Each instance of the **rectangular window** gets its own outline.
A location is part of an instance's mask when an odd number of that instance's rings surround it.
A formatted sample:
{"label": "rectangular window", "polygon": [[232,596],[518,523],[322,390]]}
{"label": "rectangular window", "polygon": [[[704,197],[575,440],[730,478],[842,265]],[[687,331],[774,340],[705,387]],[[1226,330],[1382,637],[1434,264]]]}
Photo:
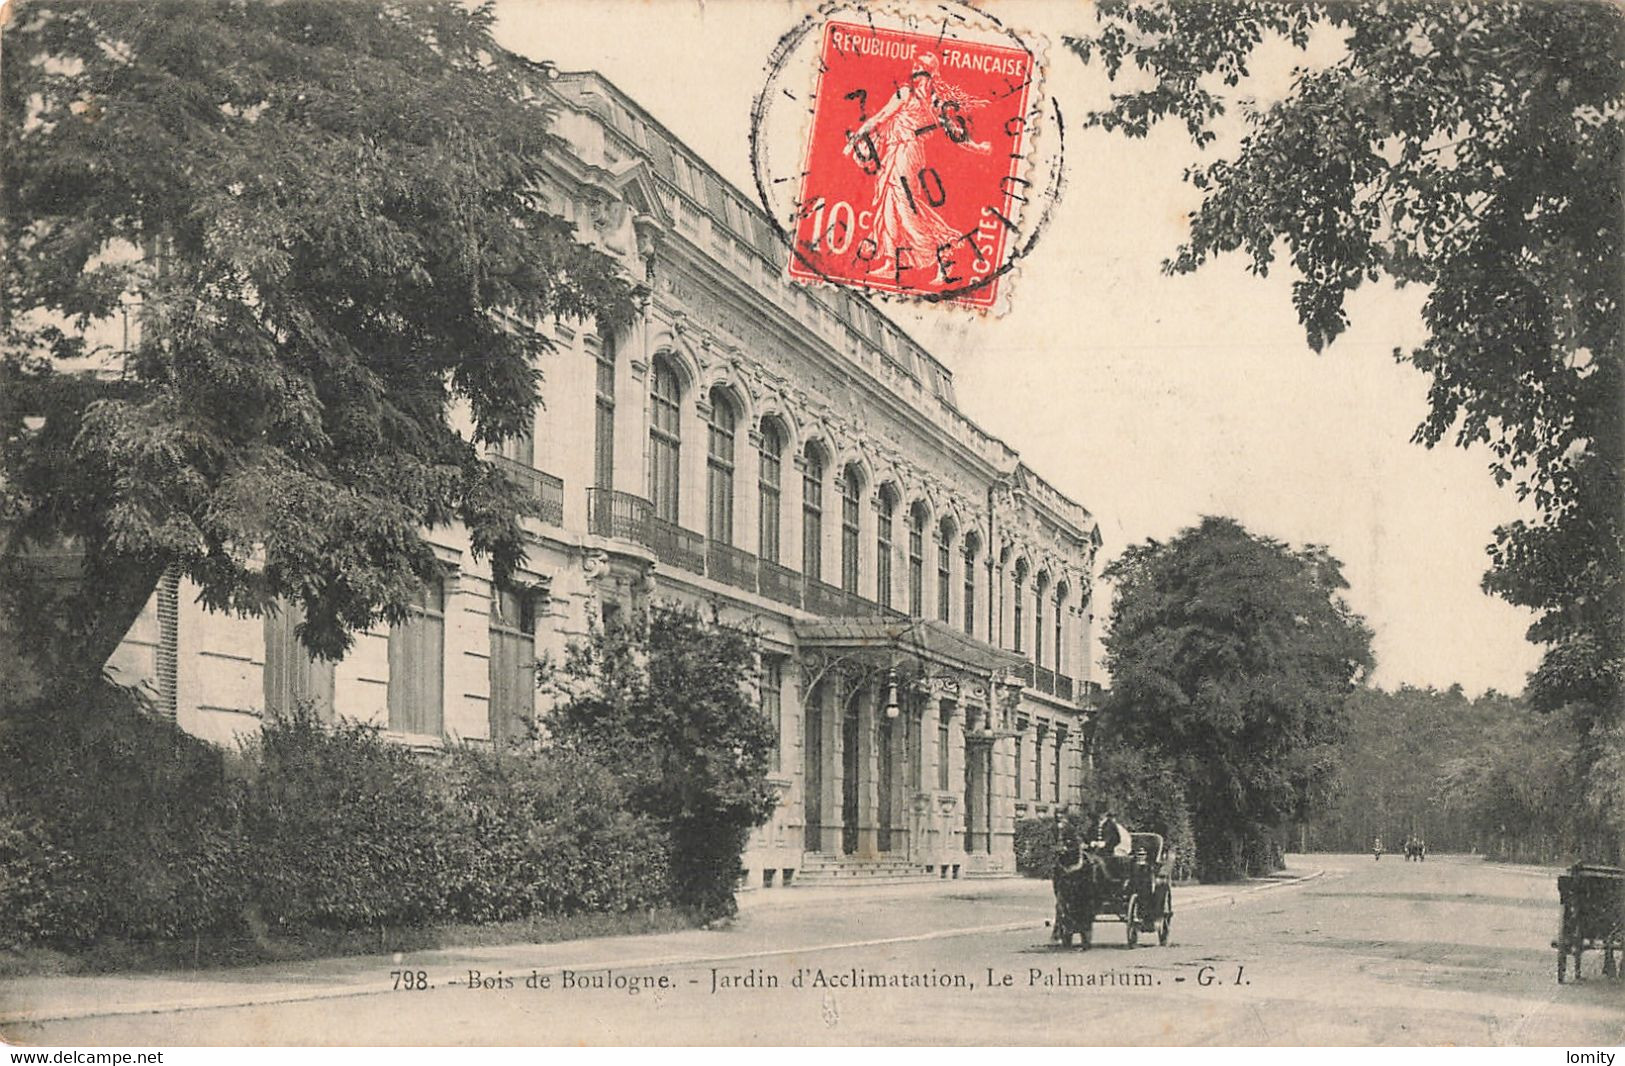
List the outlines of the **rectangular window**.
{"label": "rectangular window", "polygon": [[276,613],[266,615],[263,622],[265,657],[263,676],[263,692],[266,710],[275,714],[289,714],[302,706],[308,706],[318,720],[330,723],[334,717],[334,662],[312,657],[297,638],[296,631],[304,613],[297,604],[284,603]]}
{"label": "rectangular window", "polygon": [[939,709],[937,753],[937,789],[946,792],[950,787],[950,723],[945,710]]}
{"label": "rectangular window", "polygon": [[777,564],[780,557],[780,510],[782,463],[780,438],[771,429],[765,436],[763,448],[760,453],[759,480],[759,555],[763,560]]}
{"label": "rectangular window", "polygon": [[884,502],[878,518],[877,529],[877,601],[882,607],[891,608],[893,599],[892,546],[892,527],[893,519],[892,506],[889,500]]}
{"label": "rectangular window", "polygon": [[938,602],[937,606],[938,620],[945,624],[950,621],[951,598],[951,573],[950,569],[951,549],[945,536],[938,547]]}
{"label": "rectangular window", "polygon": [[963,630],[968,635],[975,636],[975,561],[973,552],[967,549],[964,556],[963,597]]}
{"label": "rectangular window", "polygon": [[494,746],[505,746],[508,742],[528,736],[530,722],[534,719],[535,667],[535,596],[527,590],[499,584],[493,590],[489,622],[489,735]]}
{"label": "rectangular window", "polygon": [[1044,612],[1044,595],[1043,590],[1039,589],[1035,597],[1033,628],[1033,652],[1035,664],[1041,667],[1045,664],[1043,652],[1045,639]]}
{"label": "rectangular window", "polygon": [[909,707],[903,720],[908,762],[908,783],[911,788],[918,790],[923,788],[923,718],[914,710],[915,697],[909,696],[906,701]]}
{"label": "rectangular window", "polygon": [[654,368],[654,382],[651,395],[652,411],[649,435],[650,442],[649,497],[656,517],[672,523],[678,522],[680,470],[680,389],[675,372],[662,360],[657,359]]}
{"label": "rectangular window", "polygon": [[444,650],[444,584],[439,578],[423,584],[408,611],[407,618],[391,627],[388,645],[389,675],[387,695],[389,729],[401,732],[439,736],[443,728]]}
{"label": "rectangular window", "polygon": [[524,466],[534,468],[535,464],[535,454],[534,437],[531,432],[524,432],[501,442],[499,455]]}
{"label": "rectangular window", "polygon": [[1014,796],[1018,799],[1023,798],[1024,788],[1025,768],[1024,760],[1025,752],[1025,735],[1016,735],[1014,739],[1014,761],[1015,765],[1014,780]]}
{"label": "rectangular window", "polygon": [[775,739],[771,757],[771,769],[775,772],[781,771],[783,766],[782,688],[783,678],[782,660],[768,656],[763,662],[763,671],[761,685],[761,710],[773,729]]}
{"label": "rectangular window", "polygon": [[806,471],[803,477],[803,573],[807,578],[815,580],[821,579],[822,496],[822,466],[809,456]]}
{"label": "rectangular window", "polygon": [[845,592],[856,594],[858,590],[859,576],[859,503],[851,473],[848,475],[842,495],[842,555],[841,559],[842,573],[841,586]]}
{"label": "rectangular window", "polygon": [[722,408],[720,400],[715,402],[712,419],[708,426],[707,490],[707,534],[713,542],[728,545],[733,544],[733,519],[734,437],[732,415]]}
{"label": "rectangular window", "polygon": [[910,615],[917,618],[923,615],[923,519],[917,510],[911,515],[908,525],[908,594]]}
{"label": "rectangular window", "polygon": [[1046,728],[1040,727],[1037,732],[1034,754],[1034,773],[1035,783],[1033,796],[1035,800],[1042,801],[1044,793],[1043,780],[1044,763],[1043,759],[1044,743],[1047,733]]}
{"label": "rectangular window", "polygon": [[600,345],[589,339],[588,348],[595,358],[594,486],[603,489],[613,489],[616,384],[615,354],[613,341]]}
{"label": "rectangular window", "polygon": [[1061,798],[1061,783],[1063,764],[1063,751],[1065,739],[1065,734],[1058,734],[1053,753],[1052,794],[1052,802],[1060,803]]}

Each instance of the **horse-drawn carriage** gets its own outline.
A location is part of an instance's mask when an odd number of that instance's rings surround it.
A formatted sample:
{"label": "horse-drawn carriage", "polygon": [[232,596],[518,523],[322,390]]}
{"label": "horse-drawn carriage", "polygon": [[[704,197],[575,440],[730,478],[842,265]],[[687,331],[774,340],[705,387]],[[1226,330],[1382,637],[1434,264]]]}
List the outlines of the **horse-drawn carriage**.
{"label": "horse-drawn carriage", "polygon": [[1081,848],[1076,864],[1057,864],[1053,879],[1056,902],[1055,935],[1061,944],[1070,946],[1077,935],[1084,949],[1091,947],[1093,923],[1100,918],[1124,922],[1128,947],[1136,947],[1141,933],[1156,933],[1160,945],[1168,944],[1172,913],[1171,877],[1173,864],[1172,851],[1159,834],[1133,833],[1131,856],[1113,856]]}
{"label": "horse-drawn carriage", "polygon": [[1557,878],[1562,914],[1558,936],[1552,945],[1558,949],[1557,978],[1560,984],[1565,980],[1568,955],[1573,955],[1575,979],[1580,979],[1582,953],[1588,949],[1604,951],[1603,974],[1609,977],[1621,976],[1618,956],[1625,954],[1625,871],[1618,867],[1578,863]]}

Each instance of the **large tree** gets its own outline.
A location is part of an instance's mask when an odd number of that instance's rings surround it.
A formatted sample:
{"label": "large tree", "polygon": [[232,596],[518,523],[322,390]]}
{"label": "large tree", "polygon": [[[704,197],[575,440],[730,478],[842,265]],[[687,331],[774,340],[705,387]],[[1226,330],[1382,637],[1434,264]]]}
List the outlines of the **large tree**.
{"label": "large tree", "polygon": [[1154,540],[1131,546],[1104,571],[1116,587],[1112,613],[1104,644],[1113,687],[1104,709],[1102,730],[1133,746],[1171,759],[1186,782],[1202,877],[1215,880],[1261,870],[1270,860],[1270,839],[1288,819],[1303,819],[1325,803],[1334,782],[1338,741],[1344,733],[1344,703],[1371,663],[1370,632],[1344,601],[1340,564],[1321,547],[1297,549],[1251,534],[1232,519],[1210,517],[1166,543]]}
{"label": "large tree", "polygon": [[[0,92],[4,301],[0,358],[0,665],[12,680],[45,676],[65,685],[95,677],[167,569],[186,574],[211,608],[258,614],[283,597],[303,608],[302,639],[320,655],[341,655],[356,630],[399,615],[434,561],[424,531],[460,521],[500,575],[522,558],[521,517],[530,505],[485,459],[486,445],[518,434],[533,415],[545,316],[622,320],[630,313],[631,291],[609,258],[576,243],[572,226],[542,210],[537,187],[550,137],[525,64],[493,44],[490,12],[458,2],[327,3],[323,0],[79,2],[20,3],[7,29]],[[97,326],[127,313],[139,328],[127,353],[112,361],[93,348]]]}
{"label": "large tree", "polygon": [[[1539,614],[1528,635],[1547,649],[1528,691],[1537,708],[1582,704],[1592,720],[1619,722],[1625,666],[1625,527],[1622,516],[1621,230],[1625,151],[1625,12],[1608,2],[1315,2],[1266,0],[1154,3],[1101,0],[1096,33],[1067,42],[1085,61],[1098,61],[1121,88],[1089,121],[1105,129],[1142,137],[1163,118],[1181,122],[1197,146],[1209,146],[1228,111],[1240,110],[1242,138],[1229,157],[1191,165],[1184,177],[1204,195],[1185,244],[1164,264],[1167,272],[1185,273],[1224,253],[1240,252],[1253,272],[1265,275],[1283,254],[1295,273],[1292,299],[1311,346],[1319,351],[1345,329],[1347,294],[1377,278],[1427,286],[1425,343],[1395,356],[1430,375],[1429,409],[1415,440],[1488,446],[1493,477],[1533,501],[1539,517],[1497,529],[1484,588]],[[1342,42],[1334,60],[1296,68],[1283,98],[1260,103],[1250,99],[1249,64],[1268,40],[1306,48],[1320,35]]]}

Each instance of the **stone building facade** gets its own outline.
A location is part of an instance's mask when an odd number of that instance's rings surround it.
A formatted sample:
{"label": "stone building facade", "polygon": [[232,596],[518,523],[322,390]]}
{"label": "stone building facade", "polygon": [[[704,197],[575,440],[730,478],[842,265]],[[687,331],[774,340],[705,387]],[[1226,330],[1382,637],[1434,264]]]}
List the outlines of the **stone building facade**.
{"label": "stone building facade", "polygon": [[725,619],[753,622],[764,635],[760,701],[780,729],[772,779],[780,802],[745,854],[745,884],[755,887],[879,877],[953,877],[1014,871],[1014,822],[1078,800],[1087,721],[1093,564],[1099,541],[1095,520],[959,411],[949,371],[859,296],[787,282],[783,249],[760,210],[603,77],[548,71],[563,149],[551,159],[550,207],[574,221],[580,236],[616,256],[644,292],[640,317],[618,336],[599,336],[590,323],[554,322],[534,432],[494,458],[541,503],[546,519],[528,522],[529,559],[512,585],[498,588],[456,528],[434,533],[442,580],[424,590],[410,622],[364,633],[341,663],[313,663],[293,640],[294,617],[243,620],[205,613],[184,583],[166,582],[114,661],[120,671],[145,678],[186,730],[223,743],[257,727],[263,711],[311,699],[321,711],[375,723],[406,744],[501,741],[541,708],[530,665],[587,634],[591,623],[657,597],[716,605]]}

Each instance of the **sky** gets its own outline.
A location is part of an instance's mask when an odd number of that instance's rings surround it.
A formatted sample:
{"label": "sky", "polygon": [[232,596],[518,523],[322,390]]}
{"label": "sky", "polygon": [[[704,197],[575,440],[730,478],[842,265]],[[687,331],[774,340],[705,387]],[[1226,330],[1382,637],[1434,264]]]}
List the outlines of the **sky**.
{"label": "sky", "polygon": [[[936,305],[885,303],[886,313],[953,370],[961,410],[1017,450],[1032,468],[1095,515],[1103,538],[1101,564],[1146,538],[1168,539],[1208,514],[1233,516],[1252,531],[1296,545],[1323,544],[1344,564],[1348,601],[1374,630],[1375,682],[1520,692],[1540,653],[1522,637],[1534,615],[1486,595],[1479,588],[1494,527],[1528,512],[1489,477],[1487,451],[1413,445],[1410,437],[1426,411],[1426,377],[1391,354],[1422,339],[1422,290],[1367,285],[1349,300],[1350,329],[1320,355],[1309,349],[1290,303],[1291,268],[1252,277],[1238,258],[1221,259],[1186,277],[1165,277],[1159,265],[1177,246],[1200,195],[1179,180],[1182,168],[1234,145],[1233,135],[1202,154],[1172,125],[1139,142],[1078,127],[1080,117],[1106,102],[1110,83],[1062,47],[1061,35],[1087,33],[1094,21],[1082,3],[990,1],[982,6],[1027,36],[1046,63],[1046,90],[1067,117],[1066,186],[1047,231],[1012,279],[1006,313],[990,318]],[[496,34],[506,47],[570,70],[595,69],[613,81],[738,187],[750,192],[749,110],[775,42],[811,9],[783,0],[499,0]],[[1283,47],[1263,55],[1238,93],[1266,100],[1304,58]],[[1323,37],[1309,59],[1336,54],[1336,40]],[[1095,613],[1107,616],[1110,591],[1102,587]]]}

